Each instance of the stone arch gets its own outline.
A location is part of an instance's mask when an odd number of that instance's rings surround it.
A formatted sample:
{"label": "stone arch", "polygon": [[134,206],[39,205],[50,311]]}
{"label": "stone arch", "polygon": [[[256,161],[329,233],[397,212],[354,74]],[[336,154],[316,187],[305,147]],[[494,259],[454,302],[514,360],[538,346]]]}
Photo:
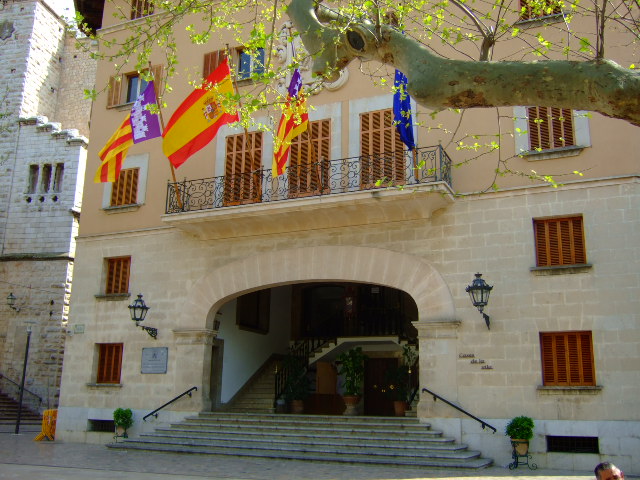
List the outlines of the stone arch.
{"label": "stone arch", "polygon": [[202,320],[206,318],[206,328],[212,328],[213,313],[231,298],[253,290],[300,282],[325,281],[352,281],[383,285],[403,290],[413,297],[417,305],[420,322],[455,322],[454,302],[449,289],[439,272],[430,264],[421,258],[385,249],[355,246],[315,246],[286,250],[267,252],[237,260],[212,271],[195,285],[187,299],[191,321],[199,323],[195,327],[202,327]]}

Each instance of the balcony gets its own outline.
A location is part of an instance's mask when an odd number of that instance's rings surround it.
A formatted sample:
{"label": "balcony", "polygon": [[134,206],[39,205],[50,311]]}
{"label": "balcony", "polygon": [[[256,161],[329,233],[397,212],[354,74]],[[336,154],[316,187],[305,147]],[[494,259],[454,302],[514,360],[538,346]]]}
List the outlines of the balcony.
{"label": "balcony", "polygon": [[316,163],[290,165],[285,175],[273,178],[271,169],[263,169],[244,174],[229,175],[167,184],[165,223],[205,239],[227,238],[403,221],[429,218],[433,211],[445,207],[455,201],[451,184],[451,160],[441,146],[418,148],[415,156],[410,152],[394,152],[372,156],[320,161]]}

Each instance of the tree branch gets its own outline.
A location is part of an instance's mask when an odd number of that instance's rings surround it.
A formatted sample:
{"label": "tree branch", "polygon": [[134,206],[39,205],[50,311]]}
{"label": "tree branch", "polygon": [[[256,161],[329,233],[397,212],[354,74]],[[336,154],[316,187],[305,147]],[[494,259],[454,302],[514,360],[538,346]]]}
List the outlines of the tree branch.
{"label": "tree branch", "polygon": [[532,105],[596,111],[608,116],[621,119],[640,126],[640,72],[624,69],[612,61],[602,60],[580,62],[564,60],[554,60],[534,62],[515,61],[503,62],[452,60],[436,56],[425,46],[410,38],[388,25],[382,25],[378,36],[374,27],[364,22],[348,24],[343,30],[335,26],[336,19],[330,26],[322,24],[315,13],[314,0],[292,0],[287,12],[299,33],[306,48],[314,57],[314,74],[333,80],[337,76],[337,72],[355,58],[378,61],[401,70],[409,79],[408,92],[420,104],[430,109],[489,107]]}

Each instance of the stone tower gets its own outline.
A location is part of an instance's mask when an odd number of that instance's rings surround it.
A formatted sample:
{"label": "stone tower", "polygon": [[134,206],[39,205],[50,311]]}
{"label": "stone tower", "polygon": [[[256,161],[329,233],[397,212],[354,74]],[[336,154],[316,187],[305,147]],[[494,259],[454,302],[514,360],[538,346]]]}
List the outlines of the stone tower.
{"label": "stone tower", "polygon": [[[73,9],[52,1],[7,0],[0,10],[0,109],[0,303],[0,391],[16,398],[25,360],[27,329],[31,330],[26,372],[24,401],[39,410],[57,407],[66,325],[75,251],[75,242],[80,214],[91,103],[83,98],[83,89],[93,88],[96,64],[88,55],[93,45],[86,39],[77,39],[68,33],[65,18],[73,15]],[[11,293],[16,300],[11,308],[6,300]],[[78,42],[83,48],[75,48]]]}

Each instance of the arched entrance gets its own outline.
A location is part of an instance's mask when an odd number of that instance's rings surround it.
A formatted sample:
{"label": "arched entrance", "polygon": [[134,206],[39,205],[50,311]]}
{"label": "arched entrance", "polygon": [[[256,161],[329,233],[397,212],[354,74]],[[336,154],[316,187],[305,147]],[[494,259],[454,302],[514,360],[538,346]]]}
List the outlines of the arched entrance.
{"label": "arched entrance", "polygon": [[[252,292],[279,289],[283,287],[306,289],[309,306],[325,297],[329,300],[324,306],[328,308],[339,297],[355,285],[365,285],[364,292],[373,298],[376,288],[391,291],[405,292],[415,303],[412,321],[415,325],[432,322],[440,324],[454,319],[453,301],[448,288],[435,268],[420,258],[383,249],[363,247],[322,246],[305,248],[262,254],[234,261],[211,272],[197,284],[186,300],[188,304],[189,318],[194,324],[192,328],[209,332],[214,336],[218,334],[215,323],[216,314],[233,300]],[[207,389],[206,385],[214,378],[210,367],[214,350],[204,349],[202,385]],[[306,323],[304,328],[315,328],[318,324],[318,317]],[[356,325],[341,325],[341,328],[360,328]],[[256,306],[261,302],[259,295],[254,295]],[[206,320],[206,324],[197,326],[195,322]],[[225,356],[231,346],[224,344]],[[261,334],[270,335],[268,328]],[[260,350],[252,347],[251,352]],[[260,327],[259,322],[254,327]]]}

